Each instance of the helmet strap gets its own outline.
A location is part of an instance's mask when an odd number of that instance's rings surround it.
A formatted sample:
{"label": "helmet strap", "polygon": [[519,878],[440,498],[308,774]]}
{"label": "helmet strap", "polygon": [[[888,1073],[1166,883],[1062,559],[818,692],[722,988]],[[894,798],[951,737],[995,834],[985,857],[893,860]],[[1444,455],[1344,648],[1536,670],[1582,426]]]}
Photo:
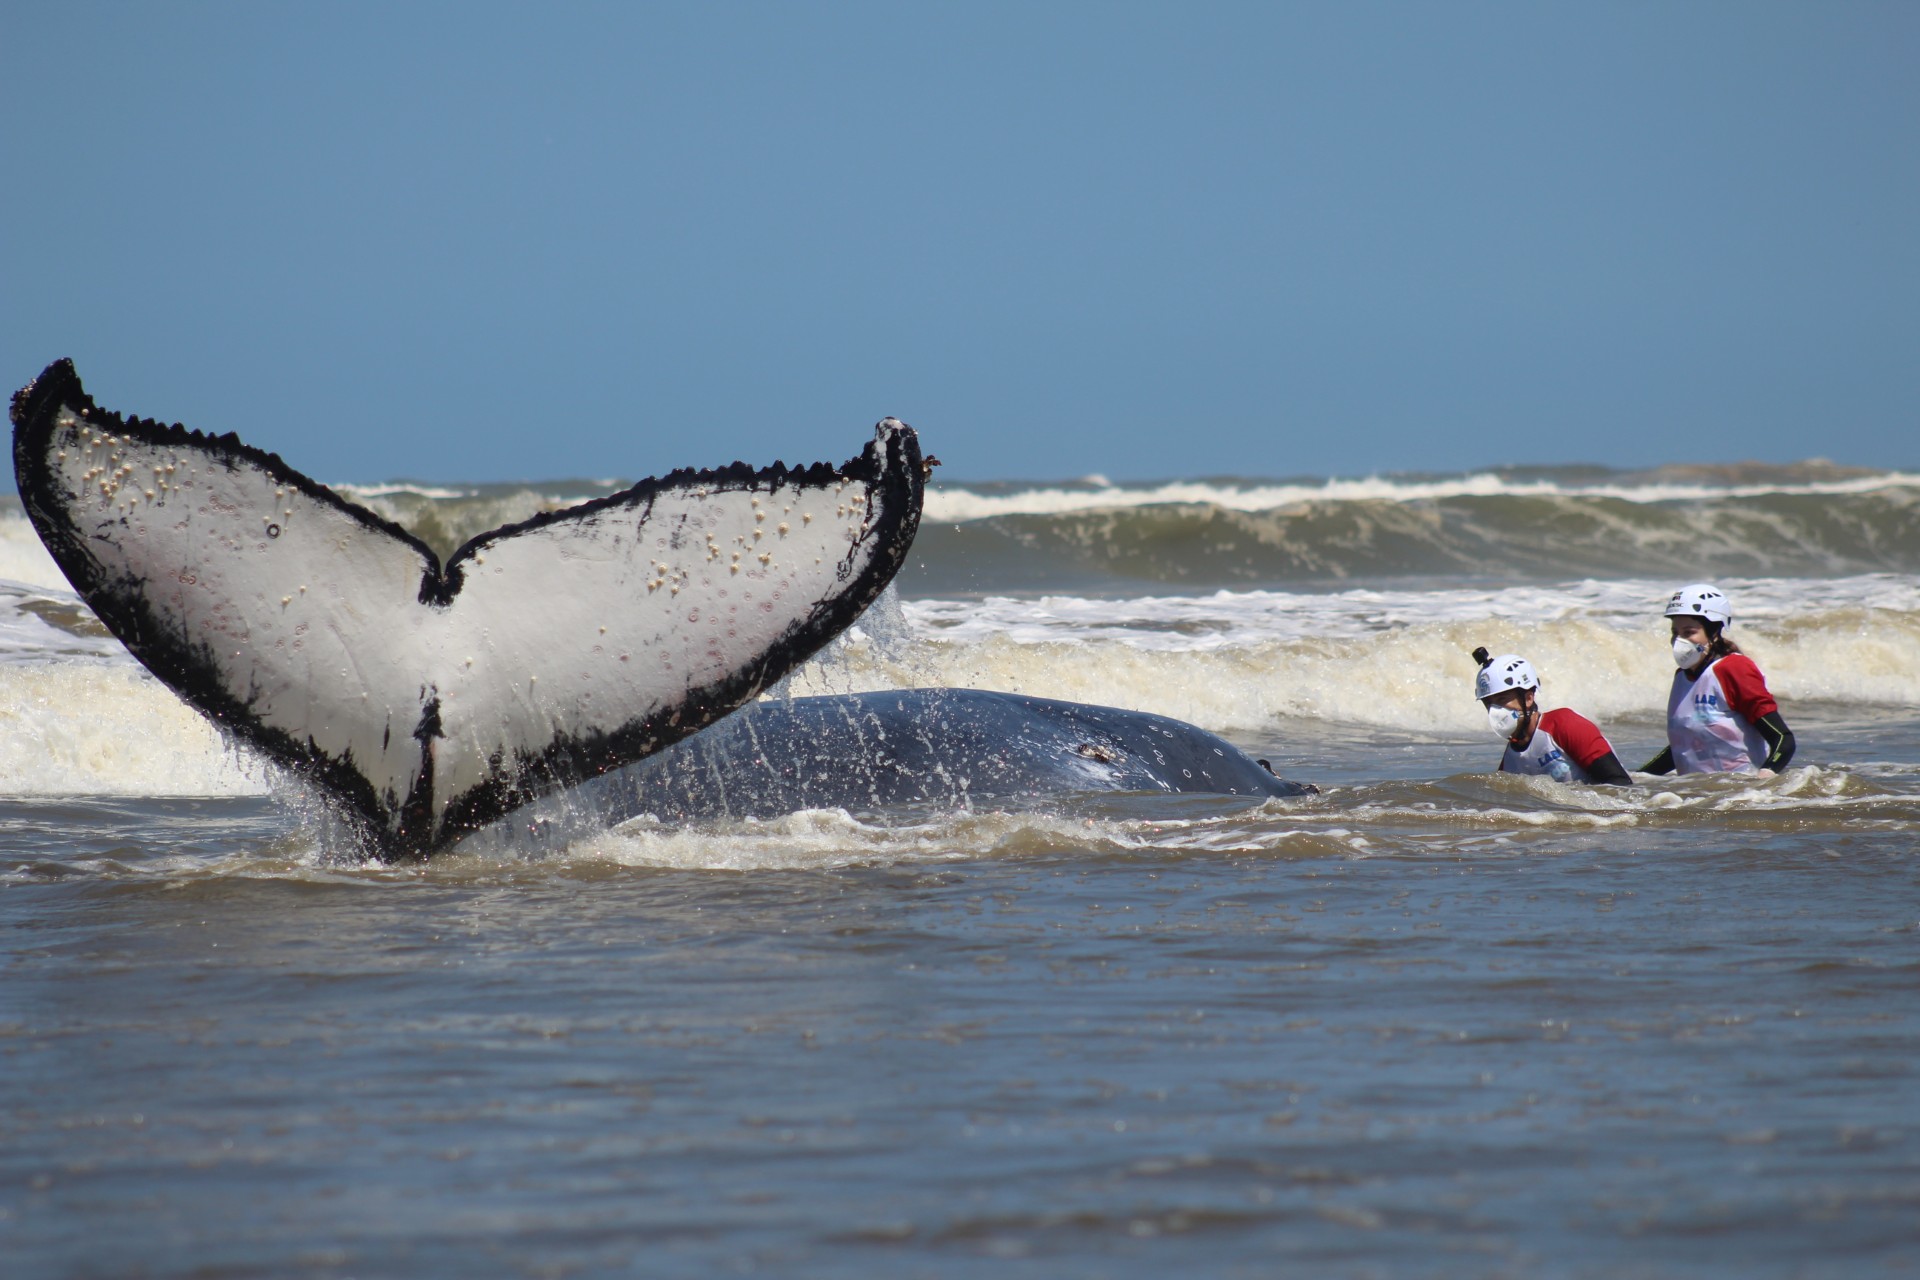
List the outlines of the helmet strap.
{"label": "helmet strap", "polygon": [[1520,720],[1513,735],[1509,737],[1509,743],[1514,744],[1530,739],[1537,725],[1539,710],[1536,689],[1524,689]]}

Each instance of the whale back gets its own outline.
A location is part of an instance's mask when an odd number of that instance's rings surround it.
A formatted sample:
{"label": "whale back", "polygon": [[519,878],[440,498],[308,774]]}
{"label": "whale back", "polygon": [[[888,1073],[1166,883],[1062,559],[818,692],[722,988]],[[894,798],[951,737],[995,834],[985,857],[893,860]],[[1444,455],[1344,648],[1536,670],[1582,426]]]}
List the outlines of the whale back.
{"label": "whale back", "polygon": [[769,817],[805,809],[840,808],[856,813],[909,805],[961,808],[977,803],[1025,803],[1095,792],[1193,793],[1266,797],[1300,795],[1312,789],[1275,776],[1231,743],[1192,724],[1148,713],[975,689],[935,688],[760,701],[701,734],[635,765],[613,780],[618,814],[649,813],[662,818]]}

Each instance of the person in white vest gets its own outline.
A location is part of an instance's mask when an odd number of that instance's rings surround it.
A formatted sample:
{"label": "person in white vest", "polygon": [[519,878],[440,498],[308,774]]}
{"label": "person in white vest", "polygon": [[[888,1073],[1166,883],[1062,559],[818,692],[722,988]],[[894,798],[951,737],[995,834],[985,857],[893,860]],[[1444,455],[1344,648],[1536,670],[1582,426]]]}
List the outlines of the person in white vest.
{"label": "person in white vest", "polygon": [[1475,697],[1486,707],[1491,728],[1508,742],[1499,770],[1510,773],[1549,776],[1561,781],[1631,786],[1631,779],[1607,739],[1591,721],[1568,708],[1542,711],[1537,696],[1542,684],[1529,661],[1515,653],[1492,658],[1484,647],[1475,649],[1472,656],[1479,665],[1474,687]]}
{"label": "person in white vest", "polygon": [[1647,763],[1643,771],[1652,774],[1731,771],[1773,773],[1786,767],[1797,745],[1758,666],[1725,635],[1733,616],[1728,598],[1711,583],[1685,586],[1673,594],[1664,612],[1671,621],[1672,647],[1677,667],[1668,703],[1668,747]]}

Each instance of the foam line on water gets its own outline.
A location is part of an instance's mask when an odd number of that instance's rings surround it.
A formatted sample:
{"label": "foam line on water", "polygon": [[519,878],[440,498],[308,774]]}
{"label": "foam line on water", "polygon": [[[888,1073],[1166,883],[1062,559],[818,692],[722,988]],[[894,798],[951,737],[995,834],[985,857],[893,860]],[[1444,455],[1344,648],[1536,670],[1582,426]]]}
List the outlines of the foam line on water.
{"label": "foam line on water", "polygon": [[[1610,832],[1634,848],[1632,833],[1711,831],[1722,837],[1822,828],[1852,832],[1913,830],[1920,799],[1849,770],[1813,766],[1766,779],[1729,776],[1647,779],[1631,790],[1585,788],[1488,772],[1330,788],[1320,795],[1248,805],[1166,807],[1164,798],[1113,796],[1066,798],[1034,808],[917,812],[877,820],[836,810],[808,810],[769,820],[666,823],[645,816],[613,827],[586,827],[537,846],[479,836],[422,870],[373,864],[303,813],[261,829],[261,840],[244,848],[200,854],[137,847],[63,863],[58,874],[118,878],[252,878],[380,882],[577,879],[590,881],[645,870],[731,874],[878,867],[927,869],[954,861],[1163,857],[1321,859],[1454,857],[1466,849],[1498,857],[1550,855],[1567,841]],[[45,872],[29,860],[0,868],[0,884],[33,883]]]}
{"label": "foam line on water", "polygon": [[1664,482],[1579,484],[1542,480],[1521,480],[1484,473],[1430,480],[1412,480],[1375,476],[1353,479],[1332,478],[1317,483],[1247,484],[1177,481],[1148,486],[1042,487],[986,492],[948,483],[928,490],[924,517],[930,521],[962,522],[1008,516],[1039,515],[1172,504],[1209,506],[1244,512],[1267,511],[1306,503],[1429,501],[1465,497],[1561,497],[1606,498],[1644,504],[1789,494],[1841,496],[1920,486],[1920,474],[1883,472],[1834,480],[1753,484],[1713,484]]}

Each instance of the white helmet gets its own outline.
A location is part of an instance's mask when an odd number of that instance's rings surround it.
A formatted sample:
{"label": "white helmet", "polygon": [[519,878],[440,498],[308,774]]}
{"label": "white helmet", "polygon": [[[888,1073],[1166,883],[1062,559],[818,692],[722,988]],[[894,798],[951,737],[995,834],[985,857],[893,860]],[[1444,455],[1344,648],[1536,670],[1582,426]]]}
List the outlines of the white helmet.
{"label": "white helmet", "polygon": [[1718,588],[1710,584],[1700,583],[1682,587],[1673,594],[1664,611],[1664,616],[1697,616],[1724,627],[1731,624],[1732,614],[1729,600]]}
{"label": "white helmet", "polygon": [[[1511,689],[1539,689],[1540,681],[1534,669],[1526,659],[1516,654],[1508,654],[1483,660],[1474,682],[1474,697],[1480,700]],[[1479,649],[1474,656],[1479,659],[1485,651]]]}

